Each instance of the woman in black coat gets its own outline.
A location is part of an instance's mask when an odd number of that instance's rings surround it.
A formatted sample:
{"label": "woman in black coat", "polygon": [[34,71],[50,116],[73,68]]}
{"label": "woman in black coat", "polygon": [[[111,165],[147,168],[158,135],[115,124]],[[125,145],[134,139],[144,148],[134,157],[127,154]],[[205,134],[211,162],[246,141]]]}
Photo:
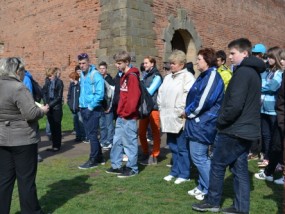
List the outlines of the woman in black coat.
{"label": "woman in black coat", "polygon": [[61,70],[60,69],[55,67],[56,68],[51,68],[47,70],[46,75],[46,79],[45,84],[43,88],[43,98],[44,104],[48,104],[49,106],[49,111],[47,115],[48,120],[50,124],[50,126],[52,137],[52,148],[48,149],[48,151],[56,152],[60,150],[61,146],[62,133],[61,130],[61,122],[63,114],[62,107],[63,94],[63,90],[64,86],[62,80],[61,80],[57,77],[57,73]]}

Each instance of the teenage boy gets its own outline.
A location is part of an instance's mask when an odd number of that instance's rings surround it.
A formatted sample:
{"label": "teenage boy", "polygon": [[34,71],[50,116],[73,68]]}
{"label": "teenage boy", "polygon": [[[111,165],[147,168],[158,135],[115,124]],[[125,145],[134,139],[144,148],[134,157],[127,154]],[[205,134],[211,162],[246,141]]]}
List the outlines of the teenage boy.
{"label": "teenage boy", "polygon": [[[139,86],[139,70],[134,67],[130,68],[130,63],[131,57],[126,51],[122,51],[114,55],[114,60],[115,60],[117,69],[124,73],[120,80],[120,92],[119,101],[118,105],[117,112],[118,117],[116,121],[115,134],[113,140],[113,144],[110,155],[111,163],[111,168],[106,171],[108,173],[117,174],[119,178],[131,177],[138,174],[138,167],[137,163],[138,153],[137,125],[139,100],[141,94]],[[128,160],[125,167],[122,167],[122,157],[124,153],[128,156]]]}
{"label": "teenage boy", "polygon": [[231,207],[222,209],[222,213],[249,213],[250,203],[250,182],[248,172],[248,164],[247,157],[252,142],[260,138],[260,109],[261,83],[259,74],[265,70],[265,65],[263,61],[251,55],[251,43],[248,39],[240,38],[229,43],[228,47],[230,52],[229,58],[235,67],[234,73],[226,91],[218,119],[217,123],[218,133],[216,137],[211,166],[208,195],[202,203],[192,205],[193,210],[204,211],[219,212],[223,188],[225,172],[227,167],[229,166],[234,178],[233,178],[235,198]]}
{"label": "teenage boy", "polygon": [[224,91],[226,91],[226,90],[231,78],[232,78],[232,73],[230,69],[230,68],[227,67],[225,63],[226,63],[226,53],[222,50],[220,50],[216,52],[217,62],[218,68],[218,72],[221,76],[222,79],[224,83]]}
{"label": "teenage boy", "polygon": [[83,120],[84,127],[86,132],[86,136],[90,141],[90,150],[89,160],[77,168],[82,169],[88,169],[96,167],[100,164],[105,164],[104,157],[103,159],[101,148],[98,137],[99,125],[99,120],[102,113],[101,106],[102,101],[104,96],[104,80],[101,74],[96,70],[95,66],[91,64],[88,55],[85,53],[81,53],[83,54],[78,55],[78,63],[80,67],[81,72],[80,77],[80,91],[79,102],[80,112],[82,116]]}
{"label": "teenage boy", "polygon": [[[100,120],[100,143],[102,147],[103,150],[108,150],[112,147],[113,141],[114,131],[113,114],[112,103],[112,99],[109,104],[108,102],[106,108],[108,109],[103,109],[103,111]],[[107,63],[103,61],[99,63],[99,70],[105,80],[110,86],[114,87],[115,84],[114,81],[110,75],[107,70]]]}

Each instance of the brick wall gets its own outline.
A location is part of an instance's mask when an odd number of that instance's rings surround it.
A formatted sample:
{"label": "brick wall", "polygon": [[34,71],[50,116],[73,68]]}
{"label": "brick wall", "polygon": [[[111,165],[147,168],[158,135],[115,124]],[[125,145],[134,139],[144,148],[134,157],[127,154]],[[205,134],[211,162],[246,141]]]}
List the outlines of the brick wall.
{"label": "brick wall", "polygon": [[[76,57],[79,52],[87,52],[94,63],[102,59],[112,60],[110,56],[101,56],[114,52],[106,49],[109,45],[106,37],[111,38],[111,44],[118,47],[112,47],[112,51],[117,48],[133,51],[136,56],[140,56],[135,65],[139,65],[142,55],[145,55],[147,50],[151,50],[157,57],[159,66],[161,66],[165,50],[165,41],[162,35],[170,24],[171,17],[179,16],[178,9],[185,9],[186,17],[193,25],[203,47],[213,47],[217,49],[225,49],[230,40],[240,37],[247,37],[254,43],[264,43],[268,46],[279,45],[284,47],[285,17],[285,6],[283,0],[217,0],[213,1],[205,0],[20,0],[0,0],[1,5],[0,10],[0,57],[11,56],[19,56],[24,58],[28,69],[39,82],[43,84],[45,68],[55,66],[62,68],[62,78],[65,84],[65,91],[68,86],[68,73],[74,69],[77,61]],[[147,41],[141,45],[142,51],[135,49],[133,44],[127,41]],[[129,27],[134,23],[141,24],[142,30]],[[116,22],[118,18],[126,22],[120,25]],[[117,11],[129,11],[128,15]],[[110,69],[114,74],[115,68],[111,65]],[[153,36],[154,43],[151,42],[149,35]],[[113,27],[120,26],[119,32]],[[152,31],[145,31],[146,27]],[[147,34],[149,40],[144,39]],[[128,36],[132,40],[125,40]],[[153,44],[155,48],[147,46]],[[148,15],[145,11],[153,13]],[[119,35],[120,39],[114,39]],[[123,5],[127,5],[125,10]],[[132,17],[136,18],[135,22]]]}
{"label": "brick wall", "polygon": [[212,1],[206,0],[153,0],[152,8],[155,18],[154,29],[158,38],[156,41],[156,47],[159,51],[158,58],[161,60],[163,56],[164,46],[164,42],[161,38],[163,31],[169,24],[169,16],[172,15],[177,16],[177,8],[184,8],[187,12],[187,17],[192,21],[199,36],[202,42],[202,47],[212,47],[216,49],[222,49],[227,50],[227,44],[232,40],[241,37],[247,37],[254,43],[263,43],[268,47],[277,45],[285,47],[285,42],[284,38],[285,30],[285,5],[283,0],[238,0],[216,0]]}

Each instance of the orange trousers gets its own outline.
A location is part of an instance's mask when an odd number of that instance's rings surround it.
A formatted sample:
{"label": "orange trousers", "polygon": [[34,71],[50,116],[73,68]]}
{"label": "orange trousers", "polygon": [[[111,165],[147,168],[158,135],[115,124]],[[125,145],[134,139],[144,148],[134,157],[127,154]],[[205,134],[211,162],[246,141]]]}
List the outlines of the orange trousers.
{"label": "orange trousers", "polygon": [[148,126],[150,124],[151,129],[153,138],[153,147],[151,155],[154,157],[157,157],[160,153],[160,144],[161,140],[160,135],[160,122],[159,111],[157,110],[153,110],[148,118],[140,119],[139,122],[139,137],[143,154],[148,155],[149,153],[149,148],[146,135]]}

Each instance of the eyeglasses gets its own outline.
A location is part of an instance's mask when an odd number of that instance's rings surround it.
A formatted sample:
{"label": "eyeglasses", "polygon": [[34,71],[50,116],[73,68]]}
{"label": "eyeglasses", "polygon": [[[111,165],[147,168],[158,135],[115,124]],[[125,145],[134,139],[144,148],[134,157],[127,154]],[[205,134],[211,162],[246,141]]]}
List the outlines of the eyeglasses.
{"label": "eyeglasses", "polygon": [[84,53],[82,53],[78,55],[78,60],[89,59],[89,58],[88,54]]}

